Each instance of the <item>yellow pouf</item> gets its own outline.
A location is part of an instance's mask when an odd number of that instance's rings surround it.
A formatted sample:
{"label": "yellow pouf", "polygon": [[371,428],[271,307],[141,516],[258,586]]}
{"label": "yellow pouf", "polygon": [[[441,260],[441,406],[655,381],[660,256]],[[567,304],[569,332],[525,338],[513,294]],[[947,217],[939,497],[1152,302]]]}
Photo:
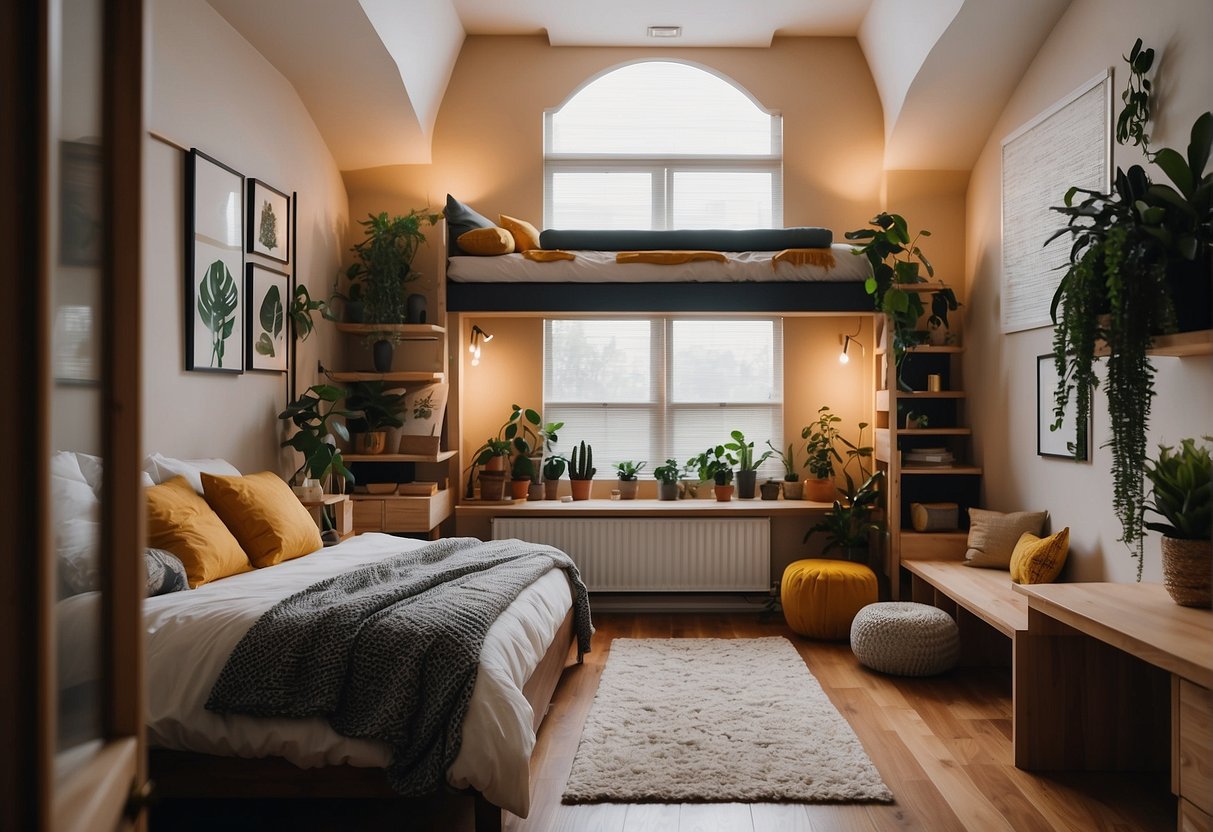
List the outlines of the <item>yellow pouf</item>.
{"label": "yellow pouf", "polygon": [[795,632],[812,638],[834,640],[844,640],[849,638],[852,620],[861,608],[878,600],[878,584],[874,572],[867,566],[846,561],[823,559],[804,559],[792,563],[784,570],[781,586],[781,601],[786,622]]}

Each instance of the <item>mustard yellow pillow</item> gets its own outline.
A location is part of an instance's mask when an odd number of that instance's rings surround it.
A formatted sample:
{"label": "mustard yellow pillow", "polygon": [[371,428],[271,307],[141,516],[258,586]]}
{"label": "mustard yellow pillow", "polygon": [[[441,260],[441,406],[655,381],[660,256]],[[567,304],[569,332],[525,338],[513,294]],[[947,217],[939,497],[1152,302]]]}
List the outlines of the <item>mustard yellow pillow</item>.
{"label": "mustard yellow pillow", "polygon": [[832,251],[828,248],[800,248],[798,249],[785,249],[772,256],[772,268],[776,269],[780,262],[796,267],[808,265],[820,267],[828,271],[837,265]]}
{"label": "mustard yellow pillow", "polygon": [[1013,582],[1024,584],[1034,584],[1054,582],[1064,566],[1068,552],[1069,527],[1042,539],[1033,534],[1025,532],[1020,538],[1014,549],[1010,565],[1010,576]]}
{"label": "mustard yellow pillow", "polygon": [[185,565],[189,587],[194,588],[205,583],[252,569],[247,556],[237,540],[202,496],[198,494],[183,476],[176,476],[163,483],[145,489],[148,532],[147,547],[169,551]]}
{"label": "mustard yellow pillow", "polygon": [[523,252],[541,249],[539,232],[531,223],[506,215],[499,215],[499,224],[512,235],[516,252]]}
{"label": "mustard yellow pillow", "polygon": [[970,526],[964,563],[967,566],[986,568],[1008,569],[1014,548],[1023,533],[1039,534],[1047,516],[1047,512],[1021,512],[1005,513],[975,508],[970,508]]}
{"label": "mustard yellow pillow", "polygon": [[625,251],[616,253],[616,261],[621,264],[634,263],[644,263],[666,265],[675,265],[701,261],[722,262],[727,262],[727,256],[721,252],[698,250],[652,250],[650,251]]}
{"label": "mustard yellow pillow", "polygon": [[503,228],[495,227],[473,229],[457,237],[457,245],[465,254],[479,256],[496,256],[513,253],[515,245],[514,239],[510,232]]}
{"label": "mustard yellow pillow", "polygon": [[249,561],[256,567],[266,567],[319,550],[323,545],[316,523],[287,484],[273,472],[268,471],[241,477],[201,474],[206,499],[247,553]]}

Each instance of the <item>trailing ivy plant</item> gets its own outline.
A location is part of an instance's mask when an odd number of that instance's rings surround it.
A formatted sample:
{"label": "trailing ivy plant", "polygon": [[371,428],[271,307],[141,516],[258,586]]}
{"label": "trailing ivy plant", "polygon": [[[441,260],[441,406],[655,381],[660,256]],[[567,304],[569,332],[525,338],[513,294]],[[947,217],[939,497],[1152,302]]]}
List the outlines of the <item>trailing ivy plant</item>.
{"label": "trailing ivy plant", "polygon": [[1137,561],[1139,581],[1143,566],[1144,466],[1155,373],[1148,354],[1154,335],[1175,331],[1175,308],[1172,298],[1176,266],[1198,265],[1194,272],[1180,279],[1209,282],[1209,272],[1200,273],[1199,263],[1208,263],[1213,242],[1213,173],[1204,173],[1213,143],[1213,114],[1206,112],[1194,122],[1186,157],[1171,148],[1151,149],[1148,128],[1152,115],[1149,79],[1144,77],[1153,65],[1154,53],[1138,40],[1124,60],[1129,64],[1130,78],[1121,100],[1126,103],[1117,120],[1117,143],[1137,145],[1173,184],[1154,183],[1139,164],[1116,172],[1111,193],[1073,187],[1066,192],[1063,205],[1053,209],[1069,219],[1046,243],[1067,235],[1072,239],[1070,262],[1053,298],[1054,350],[1059,381],[1055,394],[1054,429],[1058,428],[1072,398],[1075,420],[1082,425],[1089,419],[1092,391],[1100,382],[1095,367],[1098,341],[1106,345],[1107,369],[1104,387],[1110,418],[1113,486],[1113,508],[1121,526],[1121,538]]}

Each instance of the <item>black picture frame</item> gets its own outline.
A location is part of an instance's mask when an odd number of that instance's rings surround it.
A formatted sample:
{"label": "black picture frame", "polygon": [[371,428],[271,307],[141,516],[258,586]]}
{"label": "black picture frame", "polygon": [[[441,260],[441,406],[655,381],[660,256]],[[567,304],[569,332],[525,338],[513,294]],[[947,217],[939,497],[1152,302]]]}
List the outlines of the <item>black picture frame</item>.
{"label": "black picture frame", "polygon": [[244,238],[244,175],[193,147],[186,158],[185,301],[185,367],[190,371],[241,374],[244,370]]}
{"label": "black picture frame", "polygon": [[1054,353],[1037,356],[1037,456],[1069,459],[1076,461],[1088,461],[1090,456],[1090,423],[1076,424],[1073,415],[1073,401],[1069,403],[1066,415],[1059,430],[1053,432],[1054,412],[1054,395],[1058,382]]}
{"label": "black picture frame", "polygon": [[258,179],[250,178],[248,184],[248,198],[246,239],[248,252],[285,264],[290,262],[291,225],[290,196]]}
{"label": "black picture frame", "polygon": [[246,318],[245,322],[246,342],[245,349],[247,370],[285,373],[289,367],[289,343],[292,336],[289,313],[291,281],[289,273],[251,262],[246,265]]}

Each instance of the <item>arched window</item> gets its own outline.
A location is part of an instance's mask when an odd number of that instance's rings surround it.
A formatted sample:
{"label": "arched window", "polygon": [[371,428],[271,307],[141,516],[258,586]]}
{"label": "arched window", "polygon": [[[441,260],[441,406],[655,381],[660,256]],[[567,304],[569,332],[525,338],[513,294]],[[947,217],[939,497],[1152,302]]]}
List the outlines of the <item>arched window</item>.
{"label": "arched window", "polygon": [[622,66],[591,81],[559,108],[545,113],[545,227],[618,229],[715,228],[760,228],[782,226],[782,135],[780,115],[763,110],[741,89],[717,75],[686,63],[648,61]]}

